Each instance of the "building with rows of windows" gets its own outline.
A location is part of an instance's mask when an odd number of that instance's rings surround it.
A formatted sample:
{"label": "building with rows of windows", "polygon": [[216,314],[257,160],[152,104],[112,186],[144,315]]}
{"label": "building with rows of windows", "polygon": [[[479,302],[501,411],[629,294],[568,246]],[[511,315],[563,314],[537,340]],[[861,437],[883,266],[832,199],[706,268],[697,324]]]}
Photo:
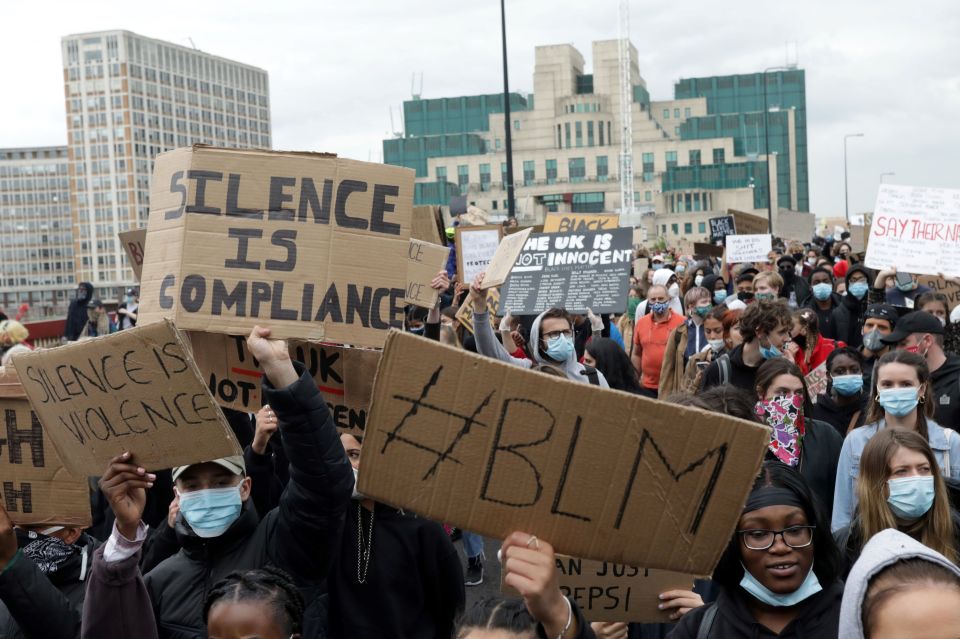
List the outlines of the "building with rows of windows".
{"label": "building with rows of windows", "polygon": [[[768,188],[774,210],[809,211],[804,71],[798,69],[741,75],[687,79],[676,82],[673,100],[652,101],[638,67],[636,50],[631,46],[633,160],[638,224],[643,223],[654,236],[680,236],[698,240],[709,235],[707,219],[728,208],[766,216]],[[540,46],[535,49],[534,94],[511,94],[510,101],[517,211],[522,221],[535,222],[544,211],[598,212],[619,210],[620,96],[618,41],[593,42],[593,73],[586,73],[583,56],[571,45]],[[384,161],[413,168],[417,174],[415,199],[418,204],[447,204],[452,196],[465,195],[468,201],[493,213],[505,213],[507,183],[502,93],[433,99],[416,99],[404,102],[404,135],[383,141]]]}
{"label": "building with rows of windows", "polygon": [[51,147],[0,148],[0,307],[12,318],[23,303],[30,305],[29,317],[35,319],[65,314],[75,282],[73,253],[74,249],[70,207],[68,155],[66,146]]}
{"label": "building with rows of windows", "polygon": [[115,299],[121,289],[135,280],[116,234],[146,225],[149,209],[149,192],[154,158],[161,152],[198,143],[241,148],[271,148],[271,129],[268,72],[197,50],[123,31],[107,31],[66,36],[61,40],[63,64],[70,174],[70,202],[74,232],[74,269],[77,281],[91,281],[104,301]]}

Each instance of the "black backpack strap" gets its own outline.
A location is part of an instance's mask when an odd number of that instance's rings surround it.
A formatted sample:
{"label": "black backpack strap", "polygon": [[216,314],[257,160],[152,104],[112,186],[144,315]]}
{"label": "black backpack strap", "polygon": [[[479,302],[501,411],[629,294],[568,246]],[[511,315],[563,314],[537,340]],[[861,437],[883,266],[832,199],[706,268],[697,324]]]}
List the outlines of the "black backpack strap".
{"label": "black backpack strap", "polygon": [[710,633],[715,622],[717,611],[717,606],[715,603],[708,607],[703,616],[695,639],[709,639]]}
{"label": "black backpack strap", "polygon": [[600,386],[599,373],[597,369],[583,364],[583,369],[580,374],[587,376],[590,384]]}

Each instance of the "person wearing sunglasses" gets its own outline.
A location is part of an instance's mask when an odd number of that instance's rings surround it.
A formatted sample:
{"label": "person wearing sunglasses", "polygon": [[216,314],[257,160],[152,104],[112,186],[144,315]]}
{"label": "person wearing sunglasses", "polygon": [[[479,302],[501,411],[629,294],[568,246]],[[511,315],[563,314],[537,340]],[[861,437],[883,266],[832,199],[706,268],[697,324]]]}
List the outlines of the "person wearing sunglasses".
{"label": "person wearing sunglasses", "polygon": [[716,602],[694,609],[683,616],[670,639],[808,638],[829,639],[838,637],[838,626],[843,587],[837,577],[838,553],[825,523],[806,484],[798,471],[777,461],[766,461],[745,505],[735,531],[713,574],[713,579],[720,591]]}

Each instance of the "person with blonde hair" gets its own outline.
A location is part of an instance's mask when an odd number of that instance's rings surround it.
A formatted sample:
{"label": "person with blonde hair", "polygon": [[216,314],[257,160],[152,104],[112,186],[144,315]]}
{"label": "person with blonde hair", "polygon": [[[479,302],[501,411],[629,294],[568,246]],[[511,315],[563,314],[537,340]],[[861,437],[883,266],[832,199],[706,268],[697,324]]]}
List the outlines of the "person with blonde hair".
{"label": "person with blonde hair", "polygon": [[28,352],[33,349],[25,343],[29,336],[29,330],[22,324],[19,321],[7,319],[0,322],[0,365],[5,367],[11,364],[13,356],[21,352]]}
{"label": "person with blonde hair", "polygon": [[775,271],[764,271],[755,275],[753,279],[753,286],[754,296],[757,301],[761,300],[774,301],[779,295],[784,285],[784,281],[780,274]]}
{"label": "person with blonde hair", "polygon": [[890,528],[897,529],[943,555],[953,562],[957,562],[960,545],[960,518],[951,508],[945,481],[940,473],[936,458],[927,441],[916,432],[894,429],[885,429],[873,437],[864,448],[860,461],[860,471],[856,484],[858,503],[851,525],[836,532],[835,538],[846,559],[845,575],[856,561],[867,542],[880,531]]}

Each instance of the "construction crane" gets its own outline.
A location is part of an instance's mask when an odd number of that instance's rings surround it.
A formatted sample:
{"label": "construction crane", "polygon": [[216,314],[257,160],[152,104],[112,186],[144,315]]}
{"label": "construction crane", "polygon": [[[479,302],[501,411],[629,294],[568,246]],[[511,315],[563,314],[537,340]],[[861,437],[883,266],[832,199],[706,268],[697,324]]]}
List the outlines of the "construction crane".
{"label": "construction crane", "polygon": [[635,210],[635,196],[633,162],[632,116],[633,88],[632,81],[629,30],[629,0],[620,0],[619,11],[619,64],[620,86],[620,124],[621,128],[620,145],[620,169],[621,215],[632,216]]}

